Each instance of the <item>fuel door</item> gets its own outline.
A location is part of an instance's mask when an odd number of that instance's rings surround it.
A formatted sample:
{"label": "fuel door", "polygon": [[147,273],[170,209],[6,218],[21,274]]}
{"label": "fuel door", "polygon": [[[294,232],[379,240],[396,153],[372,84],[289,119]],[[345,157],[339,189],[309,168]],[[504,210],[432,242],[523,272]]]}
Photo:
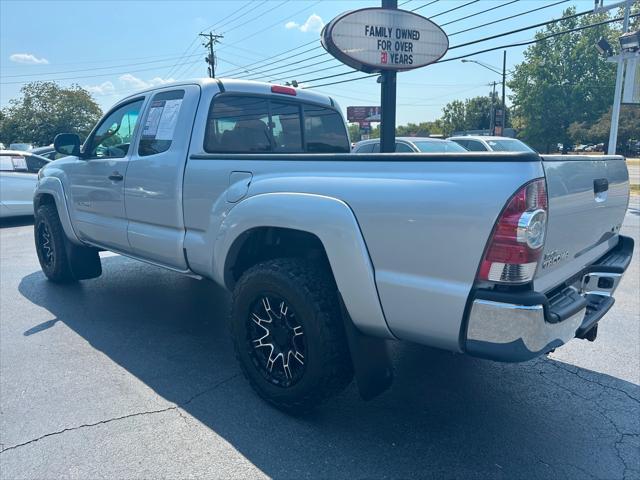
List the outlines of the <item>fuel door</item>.
{"label": "fuel door", "polygon": [[229,182],[229,186],[227,190],[226,198],[227,202],[232,203],[238,202],[240,200],[247,194],[252,178],[252,172],[234,171],[230,173]]}

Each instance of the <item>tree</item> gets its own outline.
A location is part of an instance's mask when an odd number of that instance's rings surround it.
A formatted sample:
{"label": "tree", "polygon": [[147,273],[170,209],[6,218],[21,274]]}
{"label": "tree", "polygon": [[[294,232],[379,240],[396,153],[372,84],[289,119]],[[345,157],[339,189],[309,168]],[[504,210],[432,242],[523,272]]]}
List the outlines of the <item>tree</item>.
{"label": "tree", "polygon": [[[479,96],[464,100],[455,100],[444,106],[442,119],[443,133],[450,135],[454,132],[458,131],[473,130],[489,130],[492,124],[491,120],[492,112],[492,97],[490,96]],[[496,106],[500,104],[501,100],[496,97],[495,104]]]}
{"label": "tree", "polygon": [[5,144],[23,142],[38,145],[47,145],[52,143],[56,134],[65,132],[76,133],[84,139],[102,115],[101,109],[86,90],[77,85],[65,89],[54,82],[33,82],[21,87],[21,97],[10,101],[9,106],[2,110],[0,118],[0,141]]}
{"label": "tree", "polygon": [[[569,126],[573,124],[592,124],[611,106],[615,81],[615,67],[600,56],[594,46],[600,37],[606,37],[612,45],[617,44],[615,30],[607,24],[546,39],[528,47],[524,54],[526,60],[515,67],[512,79],[508,84],[513,93],[511,97],[515,116],[514,122],[521,130],[519,137],[541,151],[549,152],[552,146],[558,143],[569,144],[570,140]],[[536,38],[605,20],[609,16],[604,13],[568,19],[546,26],[545,30],[537,33]],[[575,8],[566,9],[563,15],[567,16],[575,13]]]}
{"label": "tree", "polygon": [[[570,125],[568,129],[569,136],[575,144],[600,143],[608,144],[611,122],[611,107],[607,112],[602,115],[597,121],[592,124],[585,122],[575,122]],[[617,151],[625,154],[631,140],[640,141],[640,108],[635,105],[622,105],[619,120],[619,125],[617,143]]]}

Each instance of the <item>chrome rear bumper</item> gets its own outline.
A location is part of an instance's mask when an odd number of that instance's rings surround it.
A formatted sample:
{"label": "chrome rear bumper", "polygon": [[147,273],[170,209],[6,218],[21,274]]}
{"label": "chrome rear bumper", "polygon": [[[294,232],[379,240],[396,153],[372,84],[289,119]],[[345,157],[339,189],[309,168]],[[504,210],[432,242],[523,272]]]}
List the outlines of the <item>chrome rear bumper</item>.
{"label": "chrome rear bumper", "polygon": [[464,343],[465,349],[471,355],[502,361],[513,362],[529,360],[560,346],[577,336],[583,339],[614,304],[613,294],[630,262],[633,250],[633,239],[621,237],[617,246],[566,285],[554,290],[554,294],[548,296],[535,292],[504,293],[487,290],[478,290],[474,292],[467,319],[467,329]]}

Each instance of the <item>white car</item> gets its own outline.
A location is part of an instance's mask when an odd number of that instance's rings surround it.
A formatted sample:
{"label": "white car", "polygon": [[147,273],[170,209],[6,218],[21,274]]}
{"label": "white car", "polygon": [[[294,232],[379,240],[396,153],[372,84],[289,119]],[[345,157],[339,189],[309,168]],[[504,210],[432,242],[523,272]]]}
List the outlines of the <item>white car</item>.
{"label": "white car", "polygon": [[0,153],[0,218],[15,216],[33,215],[33,195],[36,187],[38,171],[51,160],[25,151],[3,150]]}
{"label": "white car", "polygon": [[530,147],[523,142],[517,139],[507,137],[495,136],[470,136],[457,136],[447,138],[457,143],[469,151],[484,151],[507,152],[524,152],[535,153],[535,150]]}

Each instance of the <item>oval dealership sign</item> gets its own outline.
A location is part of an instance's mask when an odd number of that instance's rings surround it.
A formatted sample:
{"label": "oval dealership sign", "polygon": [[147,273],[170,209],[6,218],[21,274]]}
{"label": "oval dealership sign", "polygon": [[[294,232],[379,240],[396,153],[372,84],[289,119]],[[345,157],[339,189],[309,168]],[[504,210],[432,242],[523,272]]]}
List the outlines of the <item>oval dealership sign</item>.
{"label": "oval dealership sign", "polygon": [[404,71],[422,67],[435,62],[444,56],[449,46],[448,37],[440,27],[426,18],[412,12],[394,9],[366,8],[345,13],[337,17],[325,26],[321,34],[322,46],[336,58],[355,69],[371,73],[386,70]]}

